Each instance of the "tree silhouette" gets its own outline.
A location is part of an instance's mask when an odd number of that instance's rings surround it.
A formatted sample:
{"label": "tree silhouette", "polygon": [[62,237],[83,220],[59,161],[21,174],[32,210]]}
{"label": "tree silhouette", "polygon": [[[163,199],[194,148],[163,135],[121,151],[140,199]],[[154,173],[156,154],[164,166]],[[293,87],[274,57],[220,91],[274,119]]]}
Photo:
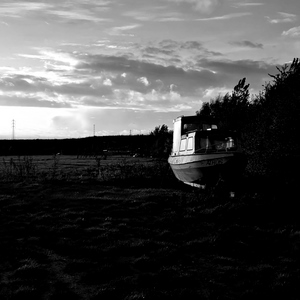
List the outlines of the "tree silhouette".
{"label": "tree silhouette", "polygon": [[220,96],[208,103],[204,103],[200,110],[195,113],[200,116],[210,116],[216,118],[218,122],[219,128],[227,130],[232,129],[238,130],[241,134],[242,146],[248,157],[248,164],[247,169],[251,174],[255,174],[279,178],[284,181],[290,181],[296,179],[295,173],[299,174],[300,162],[300,124],[299,120],[300,114],[300,91],[299,87],[300,79],[300,59],[294,59],[292,63],[277,68],[278,73],[274,75],[270,75],[272,81],[266,84],[263,90],[250,101],[249,86],[246,82],[245,78],[241,79],[234,88],[231,94]]}
{"label": "tree silhouette", "polygon": [[242,78],[234,88],[231,94],[228,93],[223,96],[220,95],[209,103],[204,103],[200,110],[196,112],[197,115],[202,116],[209,116],[215,119],[218,123],[219,128],[225,130],[236,130],[240,131],[243,129],[245,122],[245,118],[247,118],[247,114],[250,103],[249,100],[249,84],[246,84],[246,78]]}
{"label": "tree silhouette", "polygon": [[166,158],[170,154],[172,146],[172,131],[169,131],[167,125],[164,124],[160,126],[156,126],[154,130],[150,132],[150,136],[154,136],[154,142],[152,146],[151,151],[152,156],[162,158]]}
{"label": "tree silhouette", "polygon": [[162,125],[156,126],[154,130],[150,132],[150,135],[157,136],[155,137],[162,136],[168,134],[169,130],[168,131],[168,126],[164,124]]}
{"label": "tree silhouette", "polygon": [[252,112],[252,124],[247,129],[247,140],[245,145],[250,154],[259,157],[256,167],[257,169],[259,164],[264,166],[264,173],[269,175],[285,177],[293,176],[291,168],[295,166],[299,167],[299,158],[300,144],[299,140],[300,126],[299,120],[300,112],[300,92],[299,88],[300,76],[300,63],[299,59],[294,59],[290,65],[285,65],[276,69],[280,72],[275,75],[270,75],[274,80],[266,84],[263,91],[256,98],[254,105],[254,115]]}

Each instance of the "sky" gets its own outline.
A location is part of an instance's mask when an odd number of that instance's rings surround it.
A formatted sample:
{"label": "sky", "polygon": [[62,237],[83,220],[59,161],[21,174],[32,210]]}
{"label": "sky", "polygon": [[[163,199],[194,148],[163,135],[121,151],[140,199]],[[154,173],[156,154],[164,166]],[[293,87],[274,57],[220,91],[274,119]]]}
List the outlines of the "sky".
{"label": "sky", "polygon": [[278,74],[277,67],[288,63],[300,56],[300,0],[294,0],[169,0],[0,0],[0,139],[27,139],[78,138],[97,135],[147,134],[157,126],[165,124],[172,130],[173,119],[182,115],[194,115],[204,103],[233,90],[240,79],[246,77],[252,95],[258,94],[266,83],[273,80],[268,74]]}

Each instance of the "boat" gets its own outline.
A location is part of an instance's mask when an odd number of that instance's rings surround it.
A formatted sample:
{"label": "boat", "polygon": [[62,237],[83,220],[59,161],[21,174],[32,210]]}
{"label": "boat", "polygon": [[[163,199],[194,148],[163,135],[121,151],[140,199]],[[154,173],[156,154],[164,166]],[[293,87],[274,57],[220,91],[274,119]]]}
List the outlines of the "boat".
{"label": "boat", "polygon": [[215,120],[209,117],[202,117],[197,115],[195,116],[180,116],[173,121],[173,139],[172,150],[168,160],[172,170],[177,179],[187,184],[197,187],[202,187],[221,178],[228,179],[239,175],[245,166],[245,155],[240,147],[237,132],[233,131],[226,131],[219,130]]}

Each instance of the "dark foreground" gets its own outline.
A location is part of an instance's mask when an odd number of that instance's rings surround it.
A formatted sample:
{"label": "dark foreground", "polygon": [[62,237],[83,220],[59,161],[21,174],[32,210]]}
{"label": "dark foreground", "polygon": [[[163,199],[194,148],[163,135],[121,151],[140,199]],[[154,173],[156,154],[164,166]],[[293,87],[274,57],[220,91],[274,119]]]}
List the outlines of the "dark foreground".
{"label": "dark foreground", "polygon": [[121,187],[87,182],[55,182],[17,183],[0,183],[0,299],[89,299],[255,299],[260,298],[271,299],[276,296],[282,299],[299,299],[300,291],[300,227],[298,214],[291,195],[276,195],[276,199],[261,192],[244,192],[232,200],[220,188],[205,192],[197,192],[188,188]]}

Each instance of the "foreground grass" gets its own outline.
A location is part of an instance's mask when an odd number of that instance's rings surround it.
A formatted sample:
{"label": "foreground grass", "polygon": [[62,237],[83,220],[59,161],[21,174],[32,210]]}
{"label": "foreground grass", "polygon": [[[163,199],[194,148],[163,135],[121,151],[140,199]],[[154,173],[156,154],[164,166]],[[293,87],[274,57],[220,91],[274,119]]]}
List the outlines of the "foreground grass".
{"label": "foreground grass", "polygon": [[300,223],[292,195],[249,190],[245,189],[234,199],[230,199],[221,186],[205,192],[178,185],[171,187],[140,185],[136,182],[129,187],[128,180],[124,178],[123,184],[108,184],[95,180],[12,181],[0,183],[0,299],[100,299],[247,299],[280,297],[286,299],[298,299],[299,294],[300,266]]}

